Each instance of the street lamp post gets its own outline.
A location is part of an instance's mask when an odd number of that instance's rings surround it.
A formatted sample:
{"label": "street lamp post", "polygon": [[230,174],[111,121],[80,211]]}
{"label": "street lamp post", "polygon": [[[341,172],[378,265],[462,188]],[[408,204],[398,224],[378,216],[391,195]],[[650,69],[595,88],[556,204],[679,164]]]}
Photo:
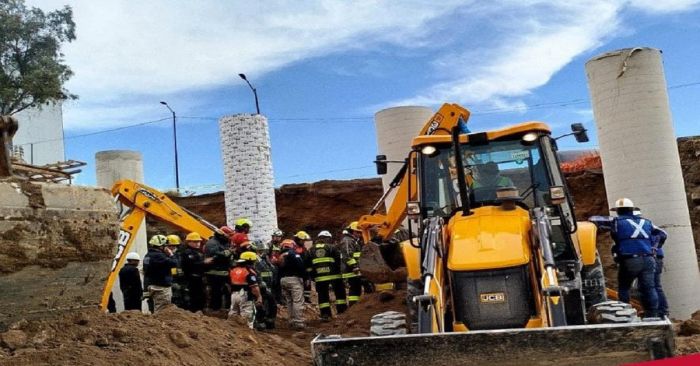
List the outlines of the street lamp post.
{"label": "street lamp post", "polygon": [[253,92],[254,94],[256,109],[258,116],[260,113],[258,98],[256,88],[254,88],[250,82],[248,80],[245,74],[241,73],[240,72],[239,77],[242,79],[247,83]]}
{"label": "street lamp post", "polygon": [[160,101],[160,105],[161,104],[167,107],[172,114],[173,135],[174,143],[174,147],[175,169],[175,175],[176,189],[179,193],[180,188],[179,181],[179,175],[178,152],[177,142],[176,121],[176,114],[174,110],[164,101]]}

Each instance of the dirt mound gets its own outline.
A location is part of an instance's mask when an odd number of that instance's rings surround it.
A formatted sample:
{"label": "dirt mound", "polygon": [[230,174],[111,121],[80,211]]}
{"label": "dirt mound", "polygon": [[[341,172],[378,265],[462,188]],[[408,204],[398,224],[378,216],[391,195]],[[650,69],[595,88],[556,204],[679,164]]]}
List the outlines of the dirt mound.
{"label": "dirt mound", "polygon": [[402,312],[406,312],[406,290],[398,290],[389,292],[377,292],[370,294],[363,295],[362,301],[350,308],[344,313],[338,316],[329,323],[323,323],[319,328],[320,332],[327,335],[334,334],[339,334],[345,337],[358,336],[369,336],[370,322],[372,317],[376,314],[391,310]]}
{"label": "dirt mound", "polygon": [[308,345],[303,348],[277,335],[252,331],[243,324],[187,312],[171,306],[154,316],[133,312],[125,312],[117,314],[105,314],[95,310],[85,310],[70,315],[42,321],[18,322],[7,332],[0,334],[2,348],[0,352],[0,365],[30,364],[35,365],[190,365],[267,365],[310,364]]}
{"label": "dirt mound", "polygon": [[[329,230],[335,235],[339,235],[342,230],[349,222],[357,220],[360,216],[367,213],[383,193],[381,178],[359,179],[345,181],[327,180],[311,183],[283,185],[275,190],[278,220],[280,229],[288,233],[304,230],[315,236],[320,230]],[[203,195],[184,197],[170,197],[177,203],[187,209],[196,213],[217,226],[226,225],[224,195],[223,191]],[[163,233],[170,233],[173,229],[150,218],[146,221],[148,225],[148,235]]]}

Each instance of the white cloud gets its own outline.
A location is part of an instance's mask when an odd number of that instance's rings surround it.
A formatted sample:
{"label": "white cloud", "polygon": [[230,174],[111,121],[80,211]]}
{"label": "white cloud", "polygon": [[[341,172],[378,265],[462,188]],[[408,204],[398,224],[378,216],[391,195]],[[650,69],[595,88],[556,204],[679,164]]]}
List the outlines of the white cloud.
{"label": "white cloud", "polygon": [[633,0],[629,2],[632,7],[651,13],[667,13],[685,11],[690,10],[697,7],[700,2],[699,0],[661,0],[663,1],[655,0]]}
{"label": "white cloud", "polygon": [[[621,27],[621,12],[628,7],[655,14],[688,11],[697,6],[699,0],[637,0],[629,2],[600,0],[576,2],[554,2],[534,0],[530,2],[503,2],[495,9],[499,13],[512,15],[499,18],[494,16],[494,21],[505,23],[494,37],[497,41],[489,49],[477,49],[449,55],[449,61],[444,58],[434,64],[439,73],[450,76],[446,80],[436,83],[423,92],[414,97],[383,104],[379,107],[393,105],[436,105],[446,101],[455,101],[471,104],[483,103],[501,109],[512,107],[512,110],[523,110],[523,102],[518,98],[528,95],[535,89],[546,84],[551,77],[577,57],[602,45],[609,38],[630,32]],[[512,14],[524,15],[515,22]],[[497,15],[491,11],[490,16]]]}
{"label": "white cloud", "polygon": [[[621,31],[621,12],[628,8],[656,14],[684,11],[694,8],[700,0],[575,1],[513,0],[486,2],[450,0],[437,4],[432,1],[325,1],[307,2],[291,1],[257,2],[201,0],[187,1],[76,0],[69,3],[74,7],[78,39],[65,47],[66,58],[76,74],[67,87],[81,98],[78,102],[67,104],[66,128],[92,128],[160,117],[156,103],[161,96],[181,91],[201,90],[238,81],[237,74],[242,71],[256,79],[266,73],[309,58],[359,49],[380,51],[385,44],[421,51],[438,49],[440,57],[425,68],[430,75],[436,75],[432,86],[412,97],[386,104],[408,104],[435,105],[447,100],[502,108],[524,109],[521,98],[548,82],[552,76],[578,56],[597,47]],[[30,4],[50,9],[61,5],[56,0],[27,0]],[[445,19],[456,16],[464,19],[464,24],[445,24]],[[194,108],[196,102],[182,100],[180,109]],[[477,25],[479,35],[466,25]]]}
{"label": "white cloud", "polygon": [[[114,109],[103,107],[130,94],[158,96],[183,90],[203,89],[236,81],[240,72],[256,77],[294,62],[343,50],[388,43],[414,46],[420,44],[429,30],[425,23],[453,10],[465,1],[447,1],[438,6],[429,1],[393,2],[368,1],[358,2],[325,1],[311,2],[286,1],[272,2],[172,1],[147,1],[141,2],[121,0],[104,1],[81,0],[71,2],[77,27],[77,40],[65,47],[66,58],[76,74],[66,87],[81,97],[74,107],[67,107],[66,127],[81,128],[91,124],[95,116],[109,115]],[[28,3],[48,9],[60,6],[55,0],[35,0]],[[125,117],[137,115],[128,108],[124,108]]]}
{"label": "white cloud", "polygon": [[609,1],[569,4],[565,2],[549,4],[529,4],[523,9],[519,2],[506,11],[513,13],[523,13],[528,15],[517,27],[505,26],[498,36],[499,42],[490,49],[469,50],[449,56],[455,61],[449,62],[442,60],[439,66],[450,78],[433,86],[419,96],[396,102],[398,104],[425,104],[434,105],[446,100],[456,100],[462,102],[476,104],[485,102],[498,107],[511,104],[519,108],[522,104],[507,98],[520,97],[528,94],[534,89],[547,83],[554,74],[582,53],[600,45],[602,40],[617,29],[620,6],[610,2]]}

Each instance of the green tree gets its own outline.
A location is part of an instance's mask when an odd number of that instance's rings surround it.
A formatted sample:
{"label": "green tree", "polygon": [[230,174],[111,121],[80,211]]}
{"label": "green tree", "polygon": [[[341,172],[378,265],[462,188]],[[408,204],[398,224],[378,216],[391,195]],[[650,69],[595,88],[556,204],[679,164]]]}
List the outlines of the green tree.
{"label": "green tree", "polygon": [[40,106],[49,102],[54,102],[78,98],[64,89],[64,84],[73,74],[71,70],[64,62],[64,55],[61,51],[61,44],[75,40],[75,27],[72,10],[68,5],[61,9],[46,13],[38,8],[28,8],[23,0],[0,0],[0,115],[11,115],[28,108]]}

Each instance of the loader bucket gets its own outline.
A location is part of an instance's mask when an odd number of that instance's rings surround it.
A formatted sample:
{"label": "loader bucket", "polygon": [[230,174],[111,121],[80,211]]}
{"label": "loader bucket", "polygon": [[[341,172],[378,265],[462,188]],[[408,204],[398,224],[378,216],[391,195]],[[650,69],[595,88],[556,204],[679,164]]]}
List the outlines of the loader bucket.
{"label": "loader bucket", "polygon": [[644,361],[669,357],[673,354],[674,345],[672,324],[667,320],[650,322],[570,326],[551,328],[491,330],[451,333],[402,335],[379,337],[346,338],[318,336],[312,342],[312,353],[316,366],[375,365],[387,366],[398,365],[500,365],[590,365],[601,366]]}

